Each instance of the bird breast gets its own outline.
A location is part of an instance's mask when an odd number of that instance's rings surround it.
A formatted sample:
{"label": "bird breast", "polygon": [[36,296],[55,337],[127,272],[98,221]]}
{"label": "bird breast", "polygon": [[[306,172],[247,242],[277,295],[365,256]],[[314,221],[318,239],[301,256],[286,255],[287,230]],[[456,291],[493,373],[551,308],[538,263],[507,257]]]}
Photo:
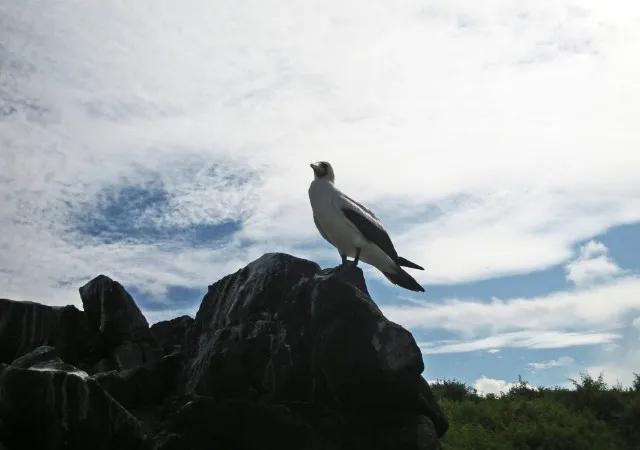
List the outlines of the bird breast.
{"label": "bird breast", "polygon": [[355,248],[364,246],[367,242],[359,231],[344,215],[340,207],[340,193],[332,186],[327,186],[330,184],[317,179],[311,185],[309,191],[310,200],[313,212],[319,227],[326,236],[328,241],[336,247],[340,253],[350,256],[355,255]]}

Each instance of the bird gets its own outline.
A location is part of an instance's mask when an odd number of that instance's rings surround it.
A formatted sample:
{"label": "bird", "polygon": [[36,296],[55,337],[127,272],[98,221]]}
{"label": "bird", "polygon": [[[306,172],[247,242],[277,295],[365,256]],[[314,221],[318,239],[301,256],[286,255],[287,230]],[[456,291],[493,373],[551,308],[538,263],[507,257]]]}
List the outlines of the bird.
{"label": "bird", "polygon": [[371,210],[346,195],[335,186],[335,175],[331,164],[325,161],[310,164],[314,174],[314,178],[310,185],[308,192],[315,224],[321,236],[337,249],[342,259],[342,267],[349,263],[347,257],[353,257],[353,267],[361,260],[377,268],[394,284],[412,291],[424,292],[424,288],[409,274],[402,267],[424,270],[421,266],[399,256],[387,232],[378,218]]}

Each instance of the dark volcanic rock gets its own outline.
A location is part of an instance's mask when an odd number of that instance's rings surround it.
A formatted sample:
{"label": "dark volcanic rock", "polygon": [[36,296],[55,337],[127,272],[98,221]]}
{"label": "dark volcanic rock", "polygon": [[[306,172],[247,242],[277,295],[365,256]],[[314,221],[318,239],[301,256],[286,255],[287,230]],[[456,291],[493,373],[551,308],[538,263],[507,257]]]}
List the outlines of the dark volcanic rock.
{"label": "dark volcanic rock", "polygon": [[0,431],[0,440],[11,450],[42,449],[139,449],[148,448],[147,440],[137,420],[109,395],[93,380],[69,364],[63,370],[57,361],[50,364],[41,362],[28,369],[0,364],[0,421],[3,425]]}
{"label": "dark volcanic rock", "polygon": [[104,275],[99,275],[79,289],[84,309],[91,327],[98,331],[100,338],[102,350],[107,357],[97,363],[94,369],[97,371],[110,369],[127,370],[158,359],[161,353],[153,338],[146,320],[130,295],[120,284]]}
{"label": "dark volcanic rock", "polygon": [[183,354],[175,353],[145,365],[124,371],[113,371],[95,374],[94,379],[108,392],[126,408],[135,408],[159,404],[170,395],[177,393],[178,383],[184,361]]}
{"label": "dark volcanic rock", "polygon": [[247,450],[251,449],[270,450],[317,448],[324,448],[319,446],[313,447],[311,427],[307,421],[295,415],[287,406],[262,403],[248,400],[225,400],[219,401],[206,397],[196,397],[181,407],[171,419],[165,431],[156,438],[155,448],[159,450],[180,449],[206,449]]}
{"label": "dark volcanic rock", "polygon": [[58,354],[67,362],[74,364],[89,353],[95,339],[95,334],[91,331],[84,313],[73,306],[53,307],[31,302],[23,302],[0,299],[0,362],[7,363],[41,345],[49,345],[55,347]]}
{"label": "dark volcanic rock", "polygon": [[0,364],[0,444],[9,449],[140,449],[152,447],[157,450],[190,449],[262,450],[267,449],[324,450],[430,450],[439,448],[438,438],[447,430],[447,422],[422,375],[422,356],[410,332],[386,319],[369,295],[360,269],[349,266],[323,270],[315,263],[283,254],[268,254],[210,286],[194,320],[186,316],[149,326],[127,290],[102,274],[79,289],[86,313],[71,307],[48,307],[34,303],[0,300],[0,361],[11,365]]}
{"label": "dark volcanic rock", "polygon": [[38,364],[56,362],[63,362],[57,355],[55,348],[48,346],[40,346],[32,351],[14,360],[11,364],[14,367],[26,369]]}
{"label": "dark volcanic rock", "polygon": [[104,275],[100,275],[90,281],[79,289],[84,309],[91,325],[98,329],[104,341],[114,348],[126,341],[149,341],[151,337],[147,321],[127,291],[117,282]]}
{"label": "dark volcanic rock", "polygon": [[[400,430],[410,426],[417,434],[444,434],[448,425],[421,374],[423,367],[422,356],[411,334],[400,326],[387,320],[369,296],[360,270],[351,266],[321,271],[315,263],[280,254],[267,254],[236,273],[228,276],[211,286],[201,305],[187,339],[187,354],[192,360],[186,372],[186,391],[220,399],[229,398],[278,403],[309,403],[352,414],[341,430],[349,429],[357,418],[376,410],[375,417],[406,417],[392,426]],[[388,448],[420,448],[415,441],[412,445]],[[340,432],[338,440],[349,440]]]}
{"label": "dark volcanic rock", "polygon": [[[309,400],[311,391],[308,378],[310,371],[310,341],[306,338],[310,330],[305,327],[309,309],[302,299],[307,282],[319,269],[316,263],[279,254],[267,254],[235,273],[224,278],[211,286],[202,302],[186,341],[186,356],[194,358],[187,372],[187,390],[198,394],[234,398],[266,393],[279,400]],[[290,326],[287,330],[284,320]],[[294,339],[297,334],[302,339]]]}
{"label": "dark volcanic rock", "polygon": [[181,350],[184,342],[186,332],[192,324],[194,319],[186,315],[184,315],[171,320],[158,322],[151,326],[151,333],[160,347],[163,349],[164,354],[168,354]]}

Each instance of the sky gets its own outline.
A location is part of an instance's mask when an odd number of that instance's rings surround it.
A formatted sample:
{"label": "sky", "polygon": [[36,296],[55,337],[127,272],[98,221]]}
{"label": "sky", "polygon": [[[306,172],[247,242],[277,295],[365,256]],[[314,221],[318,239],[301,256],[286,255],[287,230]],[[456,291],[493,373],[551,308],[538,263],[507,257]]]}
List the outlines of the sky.
{"label": "sky", "polygon": [[485,393],[507,389],[520,375],[534,385],[565,386],[582,373],[602,374],[609,383],[629,384],[640,363],[640,58],[640,4],[636,2],[544,0],[496,1],[239,1],[0,1],[0,297],[81,306],[77,288],[101,272],[118,280],[131,292],[150,322],[195,313],[207,286],[267,252],[286,252],[331,267],[340,262],[337,252],[320,237],[313,224],[307,190],[313,175],[308,163],[325,159],[334,165],[337,187],[375,211],[387,228],[400,254],[426,267],[426,272],[413,272],[427,293],[410,293],[388,283],[375,269],[364,267],[371,293],[386,315],[412,331],[424,354],[426,379],[457,378]]}

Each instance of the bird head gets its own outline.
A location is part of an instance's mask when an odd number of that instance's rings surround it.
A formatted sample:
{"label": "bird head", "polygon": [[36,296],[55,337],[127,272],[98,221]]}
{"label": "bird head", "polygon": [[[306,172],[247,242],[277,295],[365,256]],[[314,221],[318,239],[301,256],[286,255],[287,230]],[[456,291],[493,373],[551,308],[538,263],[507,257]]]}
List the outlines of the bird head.
{"label": "bird head", "polygon": [[314,172],[315,179],[320,179],[327,180],[333,182],[335,178],[333,169],[330,163],[324,161],[320,161],[315,163],[310,164],[310,165]]}

